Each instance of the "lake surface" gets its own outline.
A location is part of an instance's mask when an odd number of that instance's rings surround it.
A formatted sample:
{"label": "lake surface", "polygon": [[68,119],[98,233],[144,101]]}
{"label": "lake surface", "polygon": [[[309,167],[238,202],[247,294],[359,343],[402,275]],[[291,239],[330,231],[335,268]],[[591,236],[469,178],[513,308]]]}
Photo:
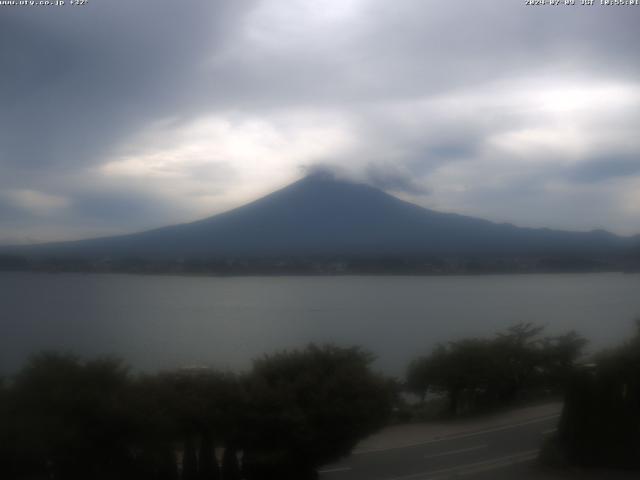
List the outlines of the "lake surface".
{"label": "lake surface", "polygon": [[363,277],[236,277],[230,278],[79,274],[0,273],[0,372],[8,373],[18,368],[29,354],[45,349],[69,350],[82,355],[112,354],[121,357],[138,369],[147,370],[192,365],[210,365],[225,369],[241,370],[249,367],[253,358],[279,349],[303,346],[309,342],[334,342],[341,345],[359,344],[377,355],[376,367],[387,373],[401,375],[409,359],[427,352],[437,343],[467,336],[490,335],[517,322],[530,321],[547,326],[547,331],[554,334],[574,329],[589,339],[593,349],[616,344],[633,333],[633,320],[640,315],[640,275],[610,274],[575,274],[420,277],[371,276]]}

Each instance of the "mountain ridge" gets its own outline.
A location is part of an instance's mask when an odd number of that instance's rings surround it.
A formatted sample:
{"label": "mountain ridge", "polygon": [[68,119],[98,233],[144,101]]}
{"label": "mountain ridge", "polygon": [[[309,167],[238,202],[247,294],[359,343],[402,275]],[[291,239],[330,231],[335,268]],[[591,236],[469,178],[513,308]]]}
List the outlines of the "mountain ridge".
{"label": "mountain ridge", "polygon": [[570,254],[615,254],[640,243],[640,236],[624,237],[602,230],[583,232],[521,227],[506,223],[497,223],[473,217],[430,210],[397,198],[371,186],[337,179],[326,172],[307,176],[283,188],[237,208],[194,222],[178,224],[132,234],[5,248],[0,250],[30,256],[93,257],[135,257],[155,259],[350,255],[390,256],[397,255],[489,255]]}

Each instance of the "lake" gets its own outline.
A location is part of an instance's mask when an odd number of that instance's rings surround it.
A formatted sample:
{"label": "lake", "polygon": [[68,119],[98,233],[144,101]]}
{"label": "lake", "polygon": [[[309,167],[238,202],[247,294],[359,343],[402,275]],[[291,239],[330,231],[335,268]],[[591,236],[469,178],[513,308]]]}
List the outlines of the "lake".
{"label": "lake", "polygon": [[640,275],[607,274],[576,274],[418,277],[388,276],[286,277],[198,277],[86,274],[0,273],[0,372],[12,372],[22,364],[29,354],[45,349],[67,350],[83,355],[112,354],[121,357],[140,371],[195,365],[210,365],[224,369],[241,370],[249,367],[253,358],[279,349],[303,346],[309,342],[334,342],[341,345],[359,344],[377,355],[376,367],[386,373],[401,375],[409,359],[429,351],[434,344],[467,336],[490,335],[517,322],[533,322],[547,326],[547,332],[555,334],[574,329],[589,339],[593,350],[618,343],[633,332],[634,318],[640,316]]}

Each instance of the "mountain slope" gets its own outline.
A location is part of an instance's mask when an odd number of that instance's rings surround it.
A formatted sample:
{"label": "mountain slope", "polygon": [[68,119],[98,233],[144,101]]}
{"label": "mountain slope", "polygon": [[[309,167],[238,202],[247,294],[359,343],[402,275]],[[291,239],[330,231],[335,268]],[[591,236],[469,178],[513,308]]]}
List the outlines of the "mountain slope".
{"label": "mountain slope", "polygon": [[317,174],[305,178],[285,188],[242,207],[196,222],[172,226],[130,235],[25,247],[20,249],[22,253],[37,255],[168,258],[198,258],[231,256],[362,255],[485,254],[574,253],[612,253],[634,244],[634,239],[621,237],[603,231],[573,232],[522,228],[459,215],[435,212],[400,200],[370,186],[337,180],[325,174]]}

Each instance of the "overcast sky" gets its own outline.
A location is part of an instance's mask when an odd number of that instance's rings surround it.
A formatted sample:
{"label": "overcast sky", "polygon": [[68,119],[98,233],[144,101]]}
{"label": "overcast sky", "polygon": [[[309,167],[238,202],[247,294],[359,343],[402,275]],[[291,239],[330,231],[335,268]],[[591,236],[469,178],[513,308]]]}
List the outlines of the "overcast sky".
{"label": "overcast sky", "polygon": [[588,6],[524,6],[524,0],[447,1],[417,0],[175,0],[90,0],[86,6],[44,7],[0,7],[0,243],[69,239],[133,231],[201,218],[239,205],[292,182],[318,164],[338,169],[344,176],[373,185],[426,207],[528,226],[588,230],[601,227],[621,234],[640,233],[640,7]]}

